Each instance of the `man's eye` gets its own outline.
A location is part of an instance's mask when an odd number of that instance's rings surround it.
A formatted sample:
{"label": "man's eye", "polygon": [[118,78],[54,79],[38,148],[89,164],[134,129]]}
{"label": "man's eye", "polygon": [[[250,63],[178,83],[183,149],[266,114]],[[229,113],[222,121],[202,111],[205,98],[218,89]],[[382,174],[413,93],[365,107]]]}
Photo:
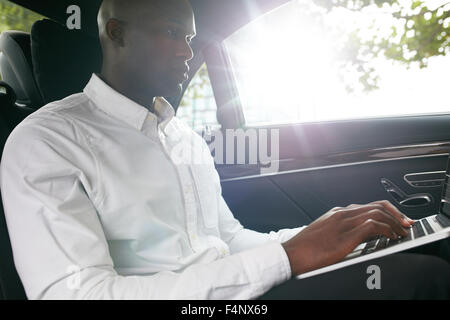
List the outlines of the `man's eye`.
{"label": "man's eye", "polygon": [[176,38],[178,35],[177,30],[170,28],[169,27],[166,31],[167,35],[171,37],[172,38]]}

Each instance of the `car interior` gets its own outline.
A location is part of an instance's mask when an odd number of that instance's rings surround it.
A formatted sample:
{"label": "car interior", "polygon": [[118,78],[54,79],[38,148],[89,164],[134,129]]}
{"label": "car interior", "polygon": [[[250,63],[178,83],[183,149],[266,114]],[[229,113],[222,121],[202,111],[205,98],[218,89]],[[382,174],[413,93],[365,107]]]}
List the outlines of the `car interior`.
{"label": "car interior", "polygon": [[[263,163],[215,164],[221,179],[223,196],[235,216],[245,227],[261,232],[296,227],[308,224],[333,207],[387,199],[412,218],[419,219],[438,210],[450,145],[450,114],[378,118],[256,126],[257,130],[272,128],[279,129],[279,171],[272,173],[262,173]],[[10,132],[26,117],[48,103],[82,91],[93,72],[100,72],[101,52],[97,33],[96,16],[101,0],[12,0],[10,1],[43,15],[45,19],[35,22],[30,33],[12,30],[0,34],[0,124],[2,149]],[[195,56],[190,62],[190,80],[206,62],[217,109],[218,130],[248,128],[226,48],[222,41],[253,20],[284,4],[288,0],[190,0],[196,16],[197,35],[192,44]],[[0,299],[26,299],[25,292],[15,269],[3,208],[0,217]],[[83,12],[81,30],[66,29],[66,7],[77,4]],[[176,111],[183,97],[183,93],[177,97],[166,97]],[[190,83],[184,83],[185,91]]]}

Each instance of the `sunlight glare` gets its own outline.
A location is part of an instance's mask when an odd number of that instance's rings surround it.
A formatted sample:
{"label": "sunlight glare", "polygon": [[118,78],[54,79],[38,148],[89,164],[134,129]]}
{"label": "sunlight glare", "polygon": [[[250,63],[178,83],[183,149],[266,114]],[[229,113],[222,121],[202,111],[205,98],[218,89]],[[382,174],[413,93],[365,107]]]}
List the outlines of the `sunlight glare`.
{"label": "sunlight glare", "polygon": [[[231,60],[247,124],[290,123],[401,115],[431,112],[448,112],[450,106],[445,96],[446,88],[445,76],[450,69],[449,57],[435,57],[429,60],[429,68],[421,69],[411,66],[410,68],[382,57],[372,59],[371,64],[380,76],[379,89],[371,92],[357,92],[349,93],[339,75],[340,70],[337,63],[339,49],[345,42],[344,34],[348,34],[357,27],[361,29],[360,35],[363,41],[373,38],[375,31],[378,35],[389,34],[391,26],[396,26],[401,31],[404,26],[404,22],[393,19],[389,8],[381,10],[375,7],[369,7],[361,12],[354,12],[341,8],[327,15],[325,20],[320,20],[321,13],[318,7],[311,11],[311,5],[303,0],[295,0],[256,20],[237,32],[225,41]],[[343,77],[358,86],[358,74],[348,69]],[[437,0],[430,0],[430,6],[437,6],[443,1]],[[369,28],[374,19],[377,25],[375,30]],[[407,36],[414,36],[412,30]],[[427,104],[433,104],[431,108]]]}

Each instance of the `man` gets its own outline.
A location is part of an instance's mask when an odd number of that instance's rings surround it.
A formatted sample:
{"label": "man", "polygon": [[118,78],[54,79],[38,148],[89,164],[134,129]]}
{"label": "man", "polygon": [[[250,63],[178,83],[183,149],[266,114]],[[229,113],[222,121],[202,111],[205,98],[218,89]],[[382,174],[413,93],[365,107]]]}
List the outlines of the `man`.
{"label": "man", "polygon": [[[29,299],[250,299],[273,293],[278,297],[285,297],[295,285],[293,298],[306,296],[308,290],[318,290],[323,278],[317,276],[310,281],[290,281],[274,290],[270,289],[287,281],[293,276],[339,261],[365,239],[381,234],[393,239],[405,235],[412,222],[388,202],[382,201],[369,204],[335,208],[307,227],[264,234],[244,229],[231,213],[221,195],[220,182],[211,157],[202,139],[174,117],[173,108],[161,97],[179,94],[188,70],[187,62],[194,56],[189,44],[196,32],[192,8],[187,0],[104,0],[98,18],[103,55],[103,67],[100,75],[93,75],[84,92],[47,105],[22,122],[11,135],[5,148],[1,171],[1,188],[16,266]],[[415,292],[447,298],[450,280],[447,263],[436,258],[420,256],[406,256],[401,260],[433,272],[427,281],[417,281],[415,272],[391,271],[392,261],[379,261],[380,265],[399,282],[411,283],[406,291],[387,286],[387,292],[397,297],[416,297]],[[361,286],[347,274],[347,284],[330,283],[324,293],[342,294],[342,290]],[[187,163],[179,153],[180,146],[201,154],[205,164]],[[366,294],[356,288],[354,294]]]}

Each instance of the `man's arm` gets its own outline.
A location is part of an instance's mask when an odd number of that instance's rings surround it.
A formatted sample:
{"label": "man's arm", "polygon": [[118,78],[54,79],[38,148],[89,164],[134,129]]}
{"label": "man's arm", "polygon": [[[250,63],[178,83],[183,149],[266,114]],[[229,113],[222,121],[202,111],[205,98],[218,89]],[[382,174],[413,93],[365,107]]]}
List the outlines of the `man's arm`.
{"label": "man's arm", "polygon": [[229,245],[231,253],[236,253],[260,246],[270,241],[275,241],[281,243],[287,241],[296,235],[307,226],[289,229],[284,229],[277,231],[273,231],[269,233],[263,233],[244,228],[239,221],[235,219],[231,211],[228,207],[222,196],[218,194],[219,200],[219,225],[222,239]]}
{"label": "man's arm", "polygon": [[[414,223],[388,201],[379,201],[364,205],[350,205],[345,208],[334,208],[309,225],[298,228],[278,230],[278,232],[262,233],[243,228],[239,221],[235,218],[222,197],[218,174],[215,171],[216,190],[218,190],[217,197],[219,204],[219,225],[222,239],[229,245],[231,253],[241,252],[258,246],[262,246],[269,241],[278,241],[285,250],[289,260],[292,275],[297,275],[335,263],[341,260],[362,242],[371,237],[378,235],[383,235],[391,239],[407,235],[406,229]],[[209,156],[210,166],[214,166],[213,158]],[[204,149],[208,148],[205,143]]]}
{"label": "man's arm", "polygon": [[250,299],[261,295],[275,285],[287,280],[291,274],[286,254],[279,243],[269,243],[262,248],[258,248],[224,258],[208,264],[193,265],[178,273],[166,271],[147,276],[120,276],[114,269],[103,228],[94,204],[102,199],[91,199],[90,195],[95,187],[95,181],[91,181],[79,167],[78,163],[94,161],[88,149],[75,143],[83,135],[69,123],[53,124],[52,128],[69,126],[73,132],[72,138],[65,136],[52,129],[23,125],[11,135],[6,146],[1,166],[1,186],[7,223],[11,239],[16,268],[22,281],[29,299]]}
{"label": "man's arm", "polygon": [[267,233],[263,233],[244,228],[240,222],[236,219],[223,198],[219,175],[215,167],[214,159],[211,154],[208,146],[204,140],[189,128],[185,129],[195,136],[193,137],[199,140],[200,151],[204,162],[203,165],[208,166],[214,176],[209,179],[209,183],[214,184],[209,188],[217,190],[215,195],[217,202],[219,227],[221,239],[227,243],[232,254],[240,252],[260,246],[262,246],[271,241],[281,243],[291,239],[307,226],[302,226],[290,229],[284,229]]}
{"label": "man's arm", "polygon": [[225,202],[221,198],[221,221],[222,233],[229,245],[231,252],[240,252],[274,240],[281,242],[290,262],[291,272],[293,276],[308,272],[340,261],[357,246],[369,238],[378,235],[383,235],[391,239],[395,239],[400,236],[407,236],[406,228],[410,227],[413,221],[405,216],[388,201],[378,201],[365,205],[350,205],[344,208],[334,208],[308,226],[292,229],[285,229],[267,234],[255,232],[244,228],[232,215]]}
{"label": "man's arm", "polygon": [[390,239],[394,239],[407,236],[407,230],[414,222],[403,214],[393,205],[387,201],[378,201],[363,205],[350,205],[344,208],[340,207],[334,208],[312,223],[300,233],[283,244],[290,261],[291,271],[294,276],[336,263],[352,252],[354,248],[371,237],[382,235]]}

